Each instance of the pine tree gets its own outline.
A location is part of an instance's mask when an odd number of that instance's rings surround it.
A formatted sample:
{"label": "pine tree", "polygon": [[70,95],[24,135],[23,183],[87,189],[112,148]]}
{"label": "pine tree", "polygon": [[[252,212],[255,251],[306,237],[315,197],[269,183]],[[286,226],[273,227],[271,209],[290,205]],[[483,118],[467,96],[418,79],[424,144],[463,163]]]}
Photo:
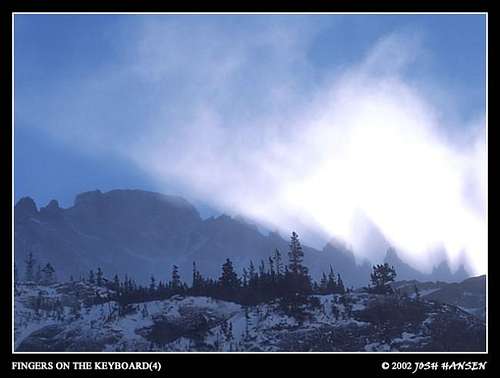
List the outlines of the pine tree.
{"label": "pine tree", "polygon": [[91,284],[95,284],[95,275],[93,271],[94,270],[90,270],[89,272],[88,281]]}
{"label": "pine tree", "polygon": [[38,263],[34,279],[36,283],[40,283],[42,279],[42,269],[40,265]]}
{"label": "pine tree", "polygon": [[342,280],[340,274],[338,274],[337,277],[337,285],[336,292],[340,294],[344,294],[346,291]]}
{"label": "pine tree", "polygon": [[262,260],[260,261],[259,270],[259,276],[263,281],[263,279],[265,276],[265,265],[264,260]]}
{"label": "pine tree", "polygon": [[270,257],[268,258],[269,264],[269,273],[273,282],[275,279],[274,261],[272,257]]}
{"label": "pine tree", "polygon": [[290,247],[289,256],[289,270],[291,274],[296,275],[301,275],[306,273],[306,269],[302,264],[303,259],[304,255],[303,252],[302,247],[298,238],[298,235],[294,232],[292,232]]}
{"label": "pine tree", "polygon": [[34,281],[35,276],[34,275],[34,269],[36,260],[33,256],[32,252],[29,252],[29,253],[25,261],[26,266],[25,275],[25,280],[28,281]]}
{"label": "pine tree", "polygon": [[151,293],[155,291],[156,287],[156,281],[153,275],[152,275],[150,280],[150,284],[149,289]]}
{"label": "pine tree", "polygon": [[100,267],[99,266],[96,275],[96,283],[98,286],[102,286],[103,284],[103,273]]}
{"label": "pine tree", "polygon": [[328,281],[325,273],[323,271],[319,287],[321,293],[323,294],[328,293]]}
{"label": "pine tree", "polygon": [[339,289],[338,284],[338,280],[335,279],[335,274],[331,265],[330,266],[330,270],[328,275],[327,284],[327,289],[328,293],[338,293]]}
{"label": "pine tree", "polygon": [[45,267],[41,270],[41,274],[40,283],[43,285],[50,285],[56,282],[55,271],[55,270],[50,263],[47,263]]}
{"label": "pine tree", "polygon": [[113,291],[114,289],[117,293],[120,289],[120,282],[119,278],[117,274],[116,273],[113,279]]}
{"label": "pine tree", "polygon": [[311,285],[310,278],[308,275],[308,269],[302,264],[304,255],[298,236],[295,232],[292,232],[289,254],[288,274],[289,288],[292,292],[299,293],[303,293],[307,292],[311,290]]}
{"label": "pine tree", "polygon": [[257,287],[258,281],[258,276],[255,271],[255,267],[252,260],[250,262],[248,274],[249,274],[249,280],[248,285],[251,289],[255,289]]}
{"label": "pine tree", "polygon": [[240,282],[236,272],[231,261],[228,257],[222,267],[222,273],[219,279],[219,282],[222,287],[226,289],[235,289],[240,287]]}
{"label": "pine tree", "polygon": [[192,288],[194,289],[198,287],[198,272],[197,270],[195,261],[193,261],[193,265],[192,280]]}
{"label": "pine tree", "polygon": [[248,273],[246,269],[247,268],[243,268],[242,275],[242,285],[245,289],[248,285]]}
{"label": "pine tree", "polygon": [[175,265],[173,265],[172,273],[172,277],[170,285],[172,289],[177,290],[181,288],[181,283],[180,276],[178,271],[178,267]]}
{"label": "pine tree", "polygon": [[192,288],[194,293],[196,294],[200,294],[205,286],[203,277],[202,276],[198,270],[197,269],[196,264],[193,260],[193,267]]}
{"label": "pine tree", "polygon": [[373,266],[373,270],[370,276],[371,282],[374,287],[373,287],[372,291],[376,293],[383,294],[388,294],[393,292],[393,291],[389,283],[393,282],[396,276],[396,272],[393,266],[389,266],[388,262],[383,264]]}
{"label": "pine tree", "polygon": [[281,255],[279,249],[275,249],[273,259],[275,263],[275,267],[276,275],[278,278],[279,279],[284,274],[282,260]]}

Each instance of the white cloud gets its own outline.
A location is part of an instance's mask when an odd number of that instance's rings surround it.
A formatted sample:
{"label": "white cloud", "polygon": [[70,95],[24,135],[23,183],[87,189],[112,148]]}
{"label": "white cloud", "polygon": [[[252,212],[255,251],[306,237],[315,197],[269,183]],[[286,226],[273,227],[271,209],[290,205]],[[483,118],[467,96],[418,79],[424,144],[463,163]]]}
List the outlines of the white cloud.
{"label": "white cloud", "polygon": [[[450,127],[445,114],[426,99],[421,90],[405,79],[404,72],[412,69],[421,54],[429,54],[422,47],[421,38],[405,34],[392,34],[378,41],[363,61],[344,70],[340,76],[321,83],[314,82],[313,68],[306,53],[317,29],[301,22],[287,24],[277,19],[276,23],[266,23],[228,30],[213,23],[149,22],[127,48],[123,64],[92,81],[85,81],[65,98],[66,112],[56,115],[54,124],[63,125],[72,114],[72,128],[54,130],[56,136],[73,140],[77,134],[79,144],[92,149],[99,146],[129,159],[163,183],[180,183],[188,194],[223,210],[241,214],[288,233],[292,229],[343,238],[352,245],[358,257],[381,258],[366,246],[375,228],[413,264],[423,270],[432,268],[436,249],[444,248],[455,267],[464,253],[475,273],[484,273],[486,269],[486,150],[484,121]],[[461,144],[448,136],[451,129],[461,133],[473,129],[478,133],[462,137]],[[119,96],[128,86],[138,89],[136,96]],[[117,106],[123,102],[123,113],[115,114]]]}

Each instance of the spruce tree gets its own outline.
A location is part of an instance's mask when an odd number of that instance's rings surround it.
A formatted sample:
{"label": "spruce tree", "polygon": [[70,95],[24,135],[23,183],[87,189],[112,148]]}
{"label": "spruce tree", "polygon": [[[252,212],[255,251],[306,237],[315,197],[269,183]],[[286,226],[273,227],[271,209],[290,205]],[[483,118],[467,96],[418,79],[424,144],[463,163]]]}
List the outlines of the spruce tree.
{"label": "spruce tree", "polygon": [[346,291],[342,280],[340,274],[338,274],[337,277],[337,283],[336,292],[340,294],[344,294]]}
{"label": "spruce tree", "polygon": [[299,293],[304,293],[310,291],[311,287],[311,283],[308,274],[308,270],[303,264],[303,260],[304,254],[298,236],[295,232],[292,232],[289,254],[289,262],[288,266],[289,278],[289,285],[292,292]]}
{"label": "spruce tree", "polygon": [[268,258],[269,266],[269,273],[273,281],[274,281],[275,276],[274,261],[272,257],[270,257]]}
{"label": "spruce tree", "polygon": [[372,291],[376,293],[383,294],[388,294],[393,292],[393,291],[389,283],[393,282],[396,276],[396,272],[393,266],[389,266],[388,262],[383,264],[375,265],[372,270],[370,277],[373,287]]}
{"label": "spruce tree", "polygon": [[255,271],[255,267],[252,260],[251,259],[248,272],[249,278],[248,286],[252,289],[253,289],[257,288],[258,280],[258,276],[256,272]]}
{"label": "spruce tree", "polygon": [[40,283],[43,285],[50,285],[56,282],[55,274],[55,270],[50,263],[47,263],[45,267],[41,270],[41,274]]}
{"label": "spruce tree", "polygon": [[246,269],[247,268],[243,268],[242,275],[242,285],[245,289],[247,287],[248,283],[248,273]]}
{"label": "spruce tree", "polygon": [[42,279],[42,269],[40,265],[41,264],[38,264],[34,279],[36,283],[40,283]]}
{"label": "spruce tree", "polygon": [[327,289],[328,293],[338,293],[339,289],[338,284],[338,280],[335,279],[335,274],[331,265],[330,266],[330,270],[328,276],[327,285]]}
{"label": "spruce tree", "polygon": [[226,289],[236,289],[240,287],[240,282],[236,272],[231,261],[228,257],[222,267],[222,273],[219,279],[220,286]]}
{"label": "spruce tree", "polygon": [[149,289],[152,294],[155,291],[156,287],[156,281],[153,275],[152,275],[150,280],[150,284]]}
{"label": "spruce tree", "polygon": [[117,291],[117,293],[120,289],[120,282],[119,278],[117,274],[116,273],[113,279],[113,290]]}
{"label": "spruce tree", "polygon": [[193,261],[192,282],[192,288],[194,289],[198,287],[198,272],[197,270],[195,261]]}
{"label": "spruce tree", "polygon": [[88,281],[91,284],[95,284],[95,275],[93,271],[94,270],[90,270],[89,272]]}
{"label": "spruce tree", "polygon": [[104,281],[103,280],[103,273],[100,267],[98,267],[96,275],[96,283],[98,286],[102,286]]}
{"label": "spruce tree", "polygon": [[298,236],[295,232],[292,232],[290,247],[289,254],[289,270],[291,274],[296,275],[301,275],[307,272],[305,267],[302,265],[304,254]]}
{"label": "spruce tree", "polygon": [[180,276],[178,271],[178,267],[175,265],[173,265],[172,273],[172,277],[170,285],[172,289],[177,290],[181,288],[181,281]]}
{"label": "spruce tree", "polygon": [[325,273],[323,271],[322,275],[322,279],[321,277],[319,288],[321,293],[324,294],[328,293],[328,281]]}
{"label": "spruce tree", "polygon": [[284,274],[282,260],[281,255],[279,249],[276,248],[274,252],[273,258],[275,265],[275,267],[276,275],[278,279]]}
{"label": "spruce tree", "polygon": [[36,261],[34,257],[32,252],[29,252],[25,261],[26,268],[25,273],[25,280],[28,281],[34,281],[35,275],[34,277],[35,271],[34,272],[35,267],[35,263]]}

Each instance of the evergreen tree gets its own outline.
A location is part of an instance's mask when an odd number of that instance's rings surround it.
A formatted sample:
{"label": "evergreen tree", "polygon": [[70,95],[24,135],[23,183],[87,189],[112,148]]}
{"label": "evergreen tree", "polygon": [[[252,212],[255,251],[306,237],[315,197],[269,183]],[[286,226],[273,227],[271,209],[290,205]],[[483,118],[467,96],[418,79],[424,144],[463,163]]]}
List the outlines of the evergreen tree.
{"label": "evergreen tree", "polygon": [[259,270],[259,276],[262,280],[265,276],[265,265],[264,260],[262,260],[260,261]]}
{"label": "evergreen tree", "polygon": [[338,280],[335,279],[335,274],[331,265],[330,266],[330,270],[328,275],[327,284],[327,292],[331,294],[332,293],[338,293],[339,289],[338,284]]}
{"label": "evergreen tree", "polygon": [[198,295],[198,294],[202,293],[203,287],[205,286],[203,277],[202,276],[198,270],[197,269],[196,264],[193,260],[193,264],[192,285],[192,290],[194,294]]}
{"label": "evergreen tree", "polygon": [[269,273],[271,277],[273,277],[275,276],[274,261],[272,257],[271,256],[268,258],[269,268]]}
{"label": "evergreen tree", "polygon": [[90,270],[89,272],[88,281],[91,284],[95,284],[95,275],[93,271],[94,270]]}
{"label": "evergreen tree", "polygon": [[249,275],[249,279],[248,286],[253,289],[254,289],[257,287],[258,281],[258,276],[255,271],[255,267],[252,260],[250,262],[248,274]]}
{"label": "evergreen tree", "polygon": [[173,265],[172,273],[172,277],[170,285],[172,289],[177,290],[181,288],[181,281],[180,276],[178,271],[178,267],[175,265]]}
{"label": "evergreen tree", "polygon": [[291,274],[296,275],[301,275],[307,272],[306,268],[302,265],[304,255],[303,252],[302,247],[298,238],[298,235],[294,232],[292,232],[290,247],[289,256],[289,270]]}
{"label": "evergreen tree", "polygon": [[341,278],[339,273],[337,276],[337,285],[336,292],[340,294],[344,294],[346,291],[343,282]]}
{"label": "evergreen tree", "polygon": [[152,275],[150,280],[150,284],[149,289],[151,293],[155,291],[156,289],[156,281],[153,275]]}
{"label": "evergreen tree", "polygon": [[96,275],[96,284],[99,286],[103,286],[103,273],[100,267],[98,267]]}
{"label": "evergreen tree", "polygon": [[373,270],[370,276],[371,282],[373,286],[372,291],[376,293],[383,294],[388,294],[393,292],[393,291],[389,283],[393,282],[396,276],[396,272],[393,266],[389,266],[388,262],[383,264],[373,266]]}
{"label": "evergreen tree", "polygon": [[34,279],[36,283],[40,283],[42,279],[42,270],[40,265],[38,263]]}
{"label": "evergreen tree", "polygon": [[240,282],[236,272],[231,261],[228,257],[222,267],[222,273],[219,279],[220,286],[226,289],[236,289],[240,287]]}
{"label": "evergreen tree", "polygon": [[248,285],[248,273],[246,269],[247,268],[243,268],[242,275],[242,285],[245,289]]}
{"label": "evergreen tree", "polygon": [[308,269],[302,264],[304,255],[298,236],[295,232],[292,232],[289,254],[288,275],[288,281],[289,287],[292,292],[299,293],[305,293],[311,290],[311,284],[310,279],[308,275]]}
{"label": "evergreen tree", "polygon": [[55,271],[51,264],[47,263],[45,267],[41,269],[41,273],[40,284],[45,285],[50,285],[56,282]]}
{"label": "evergreen tree", "polygon": [[281,255],[279,249],[275,249],[274,253],[273,258],[275,265],[276,277],[277,275],[278,279],[284,274],[282,260]]}
{"label": "evergreen tree", "polygon": [[323,271],[319,287],[321,293],[324,294],[328,293],[328,281],[325,273]]}
{"label": "evergreen tree", "polygon": [[117,293],[120,289],[120,282],[119,278],[117,274],[116,273],[113,279],[113,290],[117,291]]}
{"label": "evergreen tree", "polygon": [[193,261],[193,265],[192,280],[192,287],[193,289],[198,288],[199,284],[198,279],[198,272],[197,270],[195,261]]}
{"label": "evergreen tree", "polygon": [[29,252],[25,261],[26,268],[25,273],[25,280],[28,281],[34,281],[35,277],[35,270],[34,272],[35,267],[35,263],[36,261],[34,257],[32,252]]}

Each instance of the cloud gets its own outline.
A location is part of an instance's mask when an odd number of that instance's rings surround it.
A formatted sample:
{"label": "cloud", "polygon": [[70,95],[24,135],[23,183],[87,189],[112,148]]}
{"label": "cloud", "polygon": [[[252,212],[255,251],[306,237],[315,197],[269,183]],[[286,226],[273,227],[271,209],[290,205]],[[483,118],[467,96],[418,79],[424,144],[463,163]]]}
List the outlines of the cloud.
{"label": "cloud", "polygon": [[[194,23],[178,19],[146,21],[123,50],[121,60],[106,71],[62,86],[56,102],[52,97],[51,133],[57,137],[91,151],[116,154],[128,159],[165,185],[175,181],[189,195],[222,210],[241,214],[287,233],[293,228],[307,235],[319,234],[326,240],[334,235],[349,242],[359,258],[380,259],[385,251],[376,252],[369,248],[371,241],[381,237],[397,248],[415,266],[423,270],[432,269],[437,251],[443,249],[455,267],[465,259],[475,274],[486,272],[486,154],[485,123],[481,118],[473,124],[450,125],[446,114],[428,101],[422,87],[407,79],[405,73],[417,65],[420,56],[429,54],[420,36],[396,33],[380,38],[361,61],[346,68],[336,76],[317,83],[316,69],[308,55],[308,49],[320,29],[308,19],[296,18],[293,22],[277,17],[274,22],[255,21],[237,17],[238,27],[226,25],[229,19]],[[54,112],[61,105],[65,111]]]}

